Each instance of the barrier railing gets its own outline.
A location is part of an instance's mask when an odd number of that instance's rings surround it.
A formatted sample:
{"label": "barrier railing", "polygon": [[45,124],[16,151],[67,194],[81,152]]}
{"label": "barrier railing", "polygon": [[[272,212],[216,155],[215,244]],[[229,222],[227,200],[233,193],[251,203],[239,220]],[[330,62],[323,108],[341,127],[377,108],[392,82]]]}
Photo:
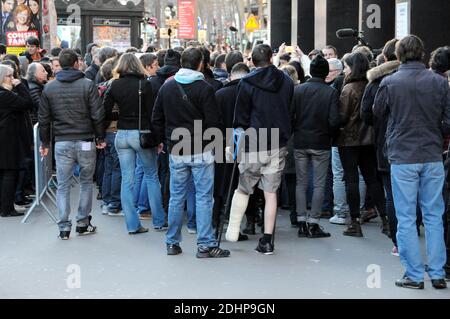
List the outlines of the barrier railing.
{"label": "barrier railing", "polygon": [[42,207],[53,221],[57,224],[57,219],[49,207],[45,202],[45,198],[48,198],[50,202],[56,207],[56,195],[53,188],[56,188],[56,182],[55,177],[52,172],[53,167],[52,166],[53,150],[50,144],[48,155],[45,157],[40,156],[39,148],[41,144],[41,141],[39,137],[38,123],[33,126],[34,154],[35,187],[35,198],[31,206],[22,220],[24,224],[37,207]]}

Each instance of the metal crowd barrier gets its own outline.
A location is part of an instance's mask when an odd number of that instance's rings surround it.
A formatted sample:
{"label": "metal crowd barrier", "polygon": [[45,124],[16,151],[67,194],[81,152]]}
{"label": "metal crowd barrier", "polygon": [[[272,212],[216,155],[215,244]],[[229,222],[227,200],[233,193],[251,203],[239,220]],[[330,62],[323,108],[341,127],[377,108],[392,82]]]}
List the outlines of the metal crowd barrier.
{"label": "metal crowd barrier", "polygon": [[35,124],[33,129],[34,151],[34,160],[35,182],[35,198],[31,206],[22,220],[22,223],[25,223],[36,208],[42,207],[46,212],[53,222],[57,223],[57,219],[50,208],[45,202],[45,198],[56,207],[56,195],[55,191],[57,183],[52,171],[52,163],[53,153],[52,146],[50,145],[48,154],[45,158],[40,156],[39,148],[41,144],[41,141],[39,137],[38,123]]}

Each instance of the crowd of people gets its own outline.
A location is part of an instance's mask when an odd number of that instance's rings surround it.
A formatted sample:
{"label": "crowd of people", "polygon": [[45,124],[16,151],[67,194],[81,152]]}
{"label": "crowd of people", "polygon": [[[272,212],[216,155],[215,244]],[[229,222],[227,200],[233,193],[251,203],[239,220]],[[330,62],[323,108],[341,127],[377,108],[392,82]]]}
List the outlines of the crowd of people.
{"label": "crowd of people", "polygon": [[[33,199],[33,125],[39,123],[40,155],[47,156],[52,148],[56,167],[59,238],[68,240],[71,232],[70,193],[74,175],[79,178],[80,196],[76,219],[76,232],[80,235],[96,233],[96,227],[91,222],[95,179],[103,215],[124,216],[127,233],[134,235],[149,232],[140,222],[152,218],[153,230],[166,232],[167,255],[181,254],[182,230],[186,213],[188,233],[197,234],[197,258],[218,258],[230,256],[230,251],[220,248],[221,226],[229,210],[225,239],[230,242],[249,239],[260,225],[262,235],[255,250],[266,255],[273,255],[277,208],[281,206],[290,211],[290,222],[301,238],[331,238],[320,220],[326,218],[331,223],[345,226],[343,236],[363,237],[362,224],[379,217],[382,232],[393,241],[392,255],[399,256],[406,273],[395,285],[423,290],[426,271],[436,289],[446,288],[445,278],[450,278],[449,213],[447,208],[448,186],[445,168],[450,130],[450,93],[449,89],[450,47],[437,48],[426,64],[424,45],[420,38],[413,35],[388,41],[378,57],[368,47],[357,46],[340,58],[333,45],[306,54],[298,47],[290,48],[283,43],[276,53],[266,44],[257,45],[251,52],[216,52],[192,40],[186,47],[156,50],[152,47],[143,53],[132,47],[124,52],[97,44],[88,45],[85,57],[79,50],[52,48],[47,55],[35,37],[27,39],[27,51],[21,56],[9,55],[0,45],[0,139],[5,146],[0,159],[0,211],[2,217],[20,216]],[[428,263],[425,267],[421,257],[419,240],[421,225],[424,225]],[[210,147],[213,136],[224,148],[220,150]],[[230,188],[232,192],[231,202],[227,201]],[[240,227],[245,214],[246,227]]]}

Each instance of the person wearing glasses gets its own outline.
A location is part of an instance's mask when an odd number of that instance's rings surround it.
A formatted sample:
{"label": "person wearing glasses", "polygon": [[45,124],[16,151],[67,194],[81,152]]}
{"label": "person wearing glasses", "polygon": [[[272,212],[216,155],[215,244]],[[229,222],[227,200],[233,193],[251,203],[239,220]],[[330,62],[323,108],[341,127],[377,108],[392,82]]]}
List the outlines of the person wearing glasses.
{"label": "person wearing glasses", "polygon": [[22,5],[18,5],[14,11],[14,22],[7,25],[7,31],[23,31],[36,30],[37,28],[31,20],[32,16],[32,12],[28,6],[21,4]]}
{"label": "person wearing glasses", "polygon": [[24,126],[21,122],[24,118],[21,113],[30,111],[33,105],[32,100],[25,85],[18,79],[14,79],[14,71],[10,66],[4,65],[0,65],[0,99],[2,102],[0,105],[0,142],[3,146],[2,155],[0,158],[0,217],[12,217],[24,215],[15,210],[14,204],[16,187],[17,186],[19,169],[26,150],[32,147],[25,131],[21,130]]}

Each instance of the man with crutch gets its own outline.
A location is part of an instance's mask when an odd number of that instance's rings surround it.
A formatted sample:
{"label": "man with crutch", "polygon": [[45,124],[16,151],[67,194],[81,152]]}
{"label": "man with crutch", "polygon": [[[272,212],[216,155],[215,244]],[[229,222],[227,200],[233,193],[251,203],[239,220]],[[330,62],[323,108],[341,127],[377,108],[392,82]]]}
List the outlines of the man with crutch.
{"label": "man with crutch", "polygon": [[273,255],[274,247],[272,239],[274,231],[277,207],[277,191],[281,182],[281,176],[287,153],[287,142],[291,134],[290,107],[294,88],[292,80],[272,64],[272,49],[266,44],[256,46],[252,53],[252,60],[256,69],[241,80],[239,84],[233,126],[236,130],[245,136],[244,144],[239,165],[239,184],[234,194],[231,205],[230,216],[226,236],[226,240],[234,242],[238,240],[241,221],[247,207],[249,199],[256,185],[264,192],[266,203],[264,214],[264,234],[255,250],[266,255]]}

